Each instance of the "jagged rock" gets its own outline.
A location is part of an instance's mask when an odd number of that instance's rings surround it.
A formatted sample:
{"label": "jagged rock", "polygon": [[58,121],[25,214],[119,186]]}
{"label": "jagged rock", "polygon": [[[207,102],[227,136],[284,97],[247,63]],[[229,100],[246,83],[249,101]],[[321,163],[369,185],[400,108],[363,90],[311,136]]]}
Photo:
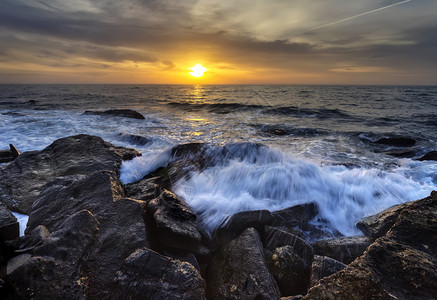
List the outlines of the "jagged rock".
{"label": "jagged rock", "polygon": [[6,240],[11,240],[15,239],[19,237],[19,224],[16,218],[6,206],[0,202],[0,243]]}
{"label": "jagged rock", "polygon": [[152,236],[157,237],[158,248],[169,249],[177,249],[198,253],[202,247],[202,236],[197,225],[196,216],[191,210],[189,206],[178,196],[168,191],[164,191],[159,197],[149,202],[147,206],[149,221],[151,225],[149,229]]}
{"label": "jagged rock", "polygon": [[85,297],[84,286],[82,282],[82,275],[79,265],[87,256],[93,243],[97,237],[99,229],[99,223],[89,211],[83,210],[66,219],[62,226],[43,242],[42,245],[35,249],[32,255],[24,254],[20,257],[13,260],[8,266],[9,273],[7,279],[8,283],[12,286],[13,290],[17,296],[28,299],[51,299],[56,298],[79,299]]}
{"label": "jagged rock", "polygon": [[20,152],[11,144],[9,144],[10,149],[8,150],[0,150],[0,163],[3,163],[12,161],[20,155]]}
{"label": "jagged rock", "polygon": [[338,299],[340,295],[346,299],[434,299],[437,294],[437,234],[437,193],[433,192],[430,197],[410,203],[402,208],[394,223],[384,236],[379,238],[369,246],[365,253],[344,269],[319,281],[317,285],[310,289],[304,299]]}
{"label": "jagged rock", "polygon": [[437,161],[437,151],[430,151],[420,158],[418,160],[422,161],[429,160]]}
{"label": "jagged rock", "polygon": [[275,226],[279,226],[289,228],[291,231],[294,227],[298,227],[306,231],[309,227],[308,222],[316,216],[318,212],[318,209],[315,203],[304,203],[306,204],[301,204],[277,211],[273,212],[272,213],[274,219],[273,224]]}
{"label": "jagged rock", "polygon": [[145,201],[149,201],[154,199],[158,197],[163,191],[160,185],[155,182],[160,180],[155,177],[151,178],[143,179],[133,183],[127,184],[124,186],[127,196],[131,198]]}
{"label": "jagged rock", "polygon": [[134,252],[126,259],[125,263],[121,269],[117,274],[110,292],[109,298],[114,299],[205,299],[205,283],[199,273],[191,264],[163,256],[147,248],[142,248]]}
{"label": "jagged rock", "polygon": [[341,262],[326,256],[315,255],[312,264],[311,268],[310,287],[314,286],[321,279],[331,275],[345,268],[347,265]]}
{"label": "jagged rock", "polygon": [[306,264],[310,265],[313,259],[314,252],[312,246],[308,242],[301,238],[295,235],[275,227],[265,226],[265,248],[273,252],[276,248],[286,246],[292,246],[295,252],[304,260]]}
{"label": "jagged rock", "polygon": [[323,256],[327,256],[335,259],[346,264],[348,264],[358,257],[362,255],[371,242],[369,238],[361,236],[356,236],[354,237],[344,237],[333,239],[324,240],[318,241],[312,244],[315,254]]}
{"label": "jagged rock", "polygon": [[407,137],[389,137],[385,138],[381,138],[374,142],[377,144],[381,144],[393,146],[402,147],[410,147],[415,145],[416,141],[415,139]]}
{"label": "jagged rock", "polygon": [[141,114],[136,111],[129,109],[111,109],[113,110],[99,111],[86,111],[85,110],[84,115],[101,115],[116,116],[129,118],[140,119],[145,119],[145,117]]}
{"label": "jagged rock", "polygon": [[310,282],[311,266],[311,262],[310,264],[297,253],[292,246],[285,246],[276,248],[271,258],[271,271],[276,281],[283,296],[288,296],[292,295],[305,294],[308,288]]}
{"label": "jagged rock", "polygon": [[273,217],[271,212],[267,210],[259,210],[255,211],[247,211],[239,212],[233,215],[222,223],[215,233],[219,236],[226,236],[230,239],[237,236],[246,229],[251,227],[255,228],[259,232],[264,232],[264,226],[273,223]]}
{"label": "jagged rock", "polygon": [[49,146],[41,151],[24,152],[13,161],[0,166],[0,198],[11,210],[26,214],[28,214],[33,203],[43,188],[48,182],[57,177],[62,176],[86,174],[101,170],[107,170],[112,171],[118,174],[122,161],[141,155],[137,150],[114,146],[99,137],[87,135],[77,135],[56,140]]}
{"label": "jagged rock", "polygon": [[255,229],[250,228],[245,230],[242,234],[221,248],[214,256],[209,266],[208,279],[208,294],[210,299],[278,299],[280,295],[277,285],[271,274],[269,272],[263,258],[264,254],[259,235]]}
{"label": "jagged rock", "polygon": [[87,282],[86,297],[97,298],[105,298],[112,283],[113,277],[123,263],[125,258],[131,254],[135,249],[149,246],[146,230],[143,218],[143,211],[145,204],[140,201],[125,198],[124,192],[114,172],[106,171],[101,171],[86,175],[67,176],[55,179],[44,188],[32,207],[26,232],[30,232],[38,226],[43,225],[51,232],[58,230],[66,218],[70,215],[84,209],[91,211],[100,224],[100,233],[88,255],[87,262],[82,265],[81,270],[86,274]]}

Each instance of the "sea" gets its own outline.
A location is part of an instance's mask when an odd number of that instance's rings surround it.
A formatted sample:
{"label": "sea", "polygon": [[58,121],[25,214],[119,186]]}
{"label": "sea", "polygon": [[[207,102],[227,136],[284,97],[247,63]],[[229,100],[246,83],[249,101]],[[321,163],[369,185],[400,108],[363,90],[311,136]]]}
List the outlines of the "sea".
{"label": "sea", "polygon": [[[11,143],[20,151],[41,150],[59,138],[77,134],[97,135],[116,145],[134,148],[142,152],[142,156],[123,163],[121,169],[121,179],[123,183],[135,182],[156,169],[168,165],[172,160],[170,149],[174,146],[189,143],[203,143],[217,161],[205,170],[191,173],[189,177],[173,183],[173,190],[189,204],[206,230],[211,232],[236,212],[264,209],[273,211],[304,203],[315,202],[318,208],[318,216],[311,221],[336,235],[352,236],[361,234],[354,224],[363,217],[377,213],[393,205],[427,197],[432,190],[437,190],[437,161],[418,161],[425,153],[437,150],[437,86],[334,86],[270,85],[0,85],[0,149],[7,149]],[[133,109],[144,115],[144,120],[111,116],[83,114],[87,110],[104,110],[108,109]],[[408,143],[387,143],[387,139],[406,138]],[[235,155],[224,155],[224,147]]]}

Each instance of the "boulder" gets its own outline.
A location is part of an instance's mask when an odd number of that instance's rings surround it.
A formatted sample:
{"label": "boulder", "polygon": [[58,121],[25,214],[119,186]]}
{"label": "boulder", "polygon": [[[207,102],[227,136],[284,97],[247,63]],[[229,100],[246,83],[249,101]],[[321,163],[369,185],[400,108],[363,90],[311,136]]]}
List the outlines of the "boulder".
{"label": "boulder", "polygon": [[311,268],[310,287],[316,285],[319,280],[326,277],[331,275],[345,268],[347,265],[341,262],[326,256],[315,255],[312,263]]}
{"label": "boulder", "polygon": [[134,110],[128,109],[111,109],[113,110],[99,111],[86,111],[85,110],[84,115],[94,115],[113,116],[124,117],[128,118],[141,119],[145,119],[145,117],[141,114]]}
{"label": "boulder", "polygon": [[194,253],[200,258],[206,258],[209,254],[209,249],[203,245],[203,241],[207,239],[206,235],[203,232],[198,226],[196,216],[188,205],[178,196],[166,190],[163,191],[159,197],[154,199],[147,203],[147,218],[148,230],[153,248],[161,252],[167,251],[170,252],[180,252],[180,255],[185,255],[189,253]]}
{"label": "boulder", "polygon": [[139,135],[131,134],[122,132],[124,133],[118,133],[118,139],[132,144],[143,146],[147,144],[152,143],[152,139],[151,138]]}
{"label": "boulder", "polygon": [[16,218],[11,212],[4,204],[0,202],[0,243],[6,240],[11,240],[15,239],[19,237],[19,224]]}
{"label": "boulder", "polygon": [[34,231],[37,227],[42,225],[52,232],[59,230],[66,218],[71,215],[84,209],[90,211],[98,221],[100,229],[98,237],[89,251],[86,262],[81,265],[81,270],[86,276],[87,283],[86,296],[93,298],[105,298],[111,286],[114,275],[123,263],[125,258],[129,256],[135,249],[149,246],[146,230],[143,218],[145,204],[140,201],[126,198],[123,189],[114,172],[108,171],[99,171],[88,175],[75,175],[58,178],[47,184],[35,202],[30,213],[26,234]]}
{"label": "boulder", "polygon": [[208,294],[210,299],[278,299],[280,295],[276,282],[268,270],[264,260],[264,256],[262,244],[259,235],[256,230],[252,228],[248,228],[239,236],[220,248],[213,258],[209,266],[208,275]]}
{"label": "boulder", "polygon": [[279,287],[282,296],[291,296],[301,294],[305,294],[308,288],[310,281],[311,265],[297,253],[293,247],[288,245],[286,246],[276,248],[271,258],[271,271]]}
{"label": "boulder", "polygon": [[395,137],[391,137],[381,138],[374,142],[377,144],[380,144],[392,146],[401,147],[410,147],[415,145],[416,144],[416,140],[412,138],[406,137],[401,137],[393,136]]}
{"label": "boulder", "polygon": [[205,294],[205,283],[199,273],[191,264],[170,258],[159,254],[147,248],[143,248],[135,251],[126,259],[124,264],[117,273],[110,290],[109,299],[196,299],[206,299]]}
{"label": "boulder", "polygon": [[0,150],[0,163],[3,163],[12,161],[20,155],[20,152],[11,144],[9,144],[10,149],[8,150]]}
{"label": "boulder", "polygon": [[317,205],[314,203],[306,203],[294,206],[277,211],[273,212],[272,213],[274,219],[273,224],[275,226],[279,226],[288,228],[292,230],[295,227],[302,228],[300,229],[306,230],[310,227],[308,223],[311,220],[317,215],[318,211]]}
{"label": "boulder", "polygon": [[32,254],[24,254],[12,260],[8,265],[7,281],[11,286],[16,297],[28,299],[49,299],[58,298],[76,299],[85,298],[85,292],[86,284],[83,282],[82,271],[80,267],[81,263],[87,256],[91,247],[98,235],[99,229],[99,223],[89,211],[83,210],[66,219],[57,231],[53,232],[51,236],[44,240],[41,246],[35,249]]}
{"label": "boulder", "polygon": [[45,185],[54,178],[62,176],[91,174],[96,171],[105,170],[112,171],[118,174],[122,161],[131,159],[142,154],[133,149],[118,147],[106,142],[99,137],[87,135],[77,135],[56,140],[56,141],[42,151],[34,151],[22,153],[13,161],[0,166],[0,200],[6,204],[11,210],[26,214],[29,214],[31,206]]}
{"label": "boulder", "polygon": [[437,294],[437,234],[437,193],[433,192],[430,197],[412,202],[402,207],[394,223],[388,231],[369,246],[365,253],[344,269],[330,276],[320,280],[317,285],[310,289],[304,299],[338,299],[339,294],[346,299],[434,299]]}
{"label": "boulder", "polygon": [[369,238],[361,236],[357,236],[353,237],[344,237],[333,239],[324,240],[318,241],[312,244],[315,254],[323,256],[327,256],[335,259],[343,263],[348,264],[363,254],[363,253],[370,244],[372,242]]}
{"label": "boulder", "polygon": [[437,161],[437,151],[430,151],[420,158],[417,160],[423,161],[430,160]]}

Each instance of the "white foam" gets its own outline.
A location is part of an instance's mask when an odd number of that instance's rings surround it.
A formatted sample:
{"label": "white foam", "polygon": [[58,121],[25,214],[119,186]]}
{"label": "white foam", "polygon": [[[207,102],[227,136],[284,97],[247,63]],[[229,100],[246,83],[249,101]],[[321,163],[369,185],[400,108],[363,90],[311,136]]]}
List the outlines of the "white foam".
{"label": "white foam", "polygon": [[[333,230],[337,230],[341,233],[348,236],[361,234],[354,224],[362,217],[376,213],[395,204],[422,198],[429,195],[430,191],[437,188],[437,183],[430,178],[437,170],[436,164],[424,164],[417,162],[416,170],[409,165],[405,165],[390,172],[373,169],[358,168],[348,169],[343,166],[320,166],[310,161],[294,158],[285,154],[268,149],[256,160],[233,160],[223,166],[216,166],[208,169],[201,173],[193,173],[190,179],[181,181],[175,190],[192,207],[208,230],[213,230],[227,217],[240,211],[264,209],[272,211],[307,202],[315,202],[319,209],[319,218],[326,220]],[[276,155],[276,160],[271,159]]]}
{"label": "white foam", "polygon": [[29,217],[28,215],[18,213],[14,212],[11,213],[16,217],[19,224],[20,237],[23,236],[24,236],[25,229],[26,229]]}

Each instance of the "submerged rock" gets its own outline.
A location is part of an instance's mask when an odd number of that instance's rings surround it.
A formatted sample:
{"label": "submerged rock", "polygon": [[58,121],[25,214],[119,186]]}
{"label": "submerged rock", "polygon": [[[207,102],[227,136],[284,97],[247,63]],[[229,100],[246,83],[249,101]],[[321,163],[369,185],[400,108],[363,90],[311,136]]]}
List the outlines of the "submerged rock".
{"label": "submerged rock", "polygon": [[434,299],[437,294],[437,234],[437,192],[433,192],[430,197],[409,203],[401,208],[394,223],[385,234],[368,247],[365,253],[344,269],[319,281],[317,285],[310,289],[304,299],[338,299],[339,294],[348,299]]}
{"label": "submerged rock", "polygon": [[138,119],[145,119],[145,117],[141,114],[134,110],[128,109],[111,109],[113,110],[99,111],[86,111],[85,110],[84,115],[104,115],[115,116],[131,118]]}
{"label": "submerged rock", "polygon": [[420,158],[419,159],[420,161],[424,161],[429,160],[437,161],[437,151],[430,151]]}
{"label": "submerged rock", "polygon": [[159,254],[147,248],[143,248],[137,250],[128,257],[120,271],[116,275],[109,296],[110,299],[190,299],[197,300],[206,299],[206,290],[205,283],[200,274],[191,264],[170,258]]}
{"label": "submerged rock", "polygon": [[99,137],[87,135],[77,135],[56,140],[49,146],[41,151],[24,152],[12,162],[0,166],[0,200],[6,204],[9,209],[22,213],[28,214],[33,203],[45,185],[54,178],[61,176],[88,174],[101,170],[105,170],[112,171],[118,174],[122,161],[131,159],[142,154],[135,150],[122,147],[118,147],[106,142]]}
{"label": "submerged rock", "polygon": [[381,144],[399,147],[410,147],[415,145],[416,144],[416,140],[412,138],[406,137],[398,137],[394,136],[396,137],[391,137],[381,138],[374,142],[377,144]]}
{"label": "submerged rock", "polygon": [[276,282],[268,270],[264,260],[264,256],[262,244],[256,229],[250,228],[245,230],[242,234],[221,248],[214,256],[209,266],[208,277],[208,294],[210,299],[278,299],[280,295]]}

